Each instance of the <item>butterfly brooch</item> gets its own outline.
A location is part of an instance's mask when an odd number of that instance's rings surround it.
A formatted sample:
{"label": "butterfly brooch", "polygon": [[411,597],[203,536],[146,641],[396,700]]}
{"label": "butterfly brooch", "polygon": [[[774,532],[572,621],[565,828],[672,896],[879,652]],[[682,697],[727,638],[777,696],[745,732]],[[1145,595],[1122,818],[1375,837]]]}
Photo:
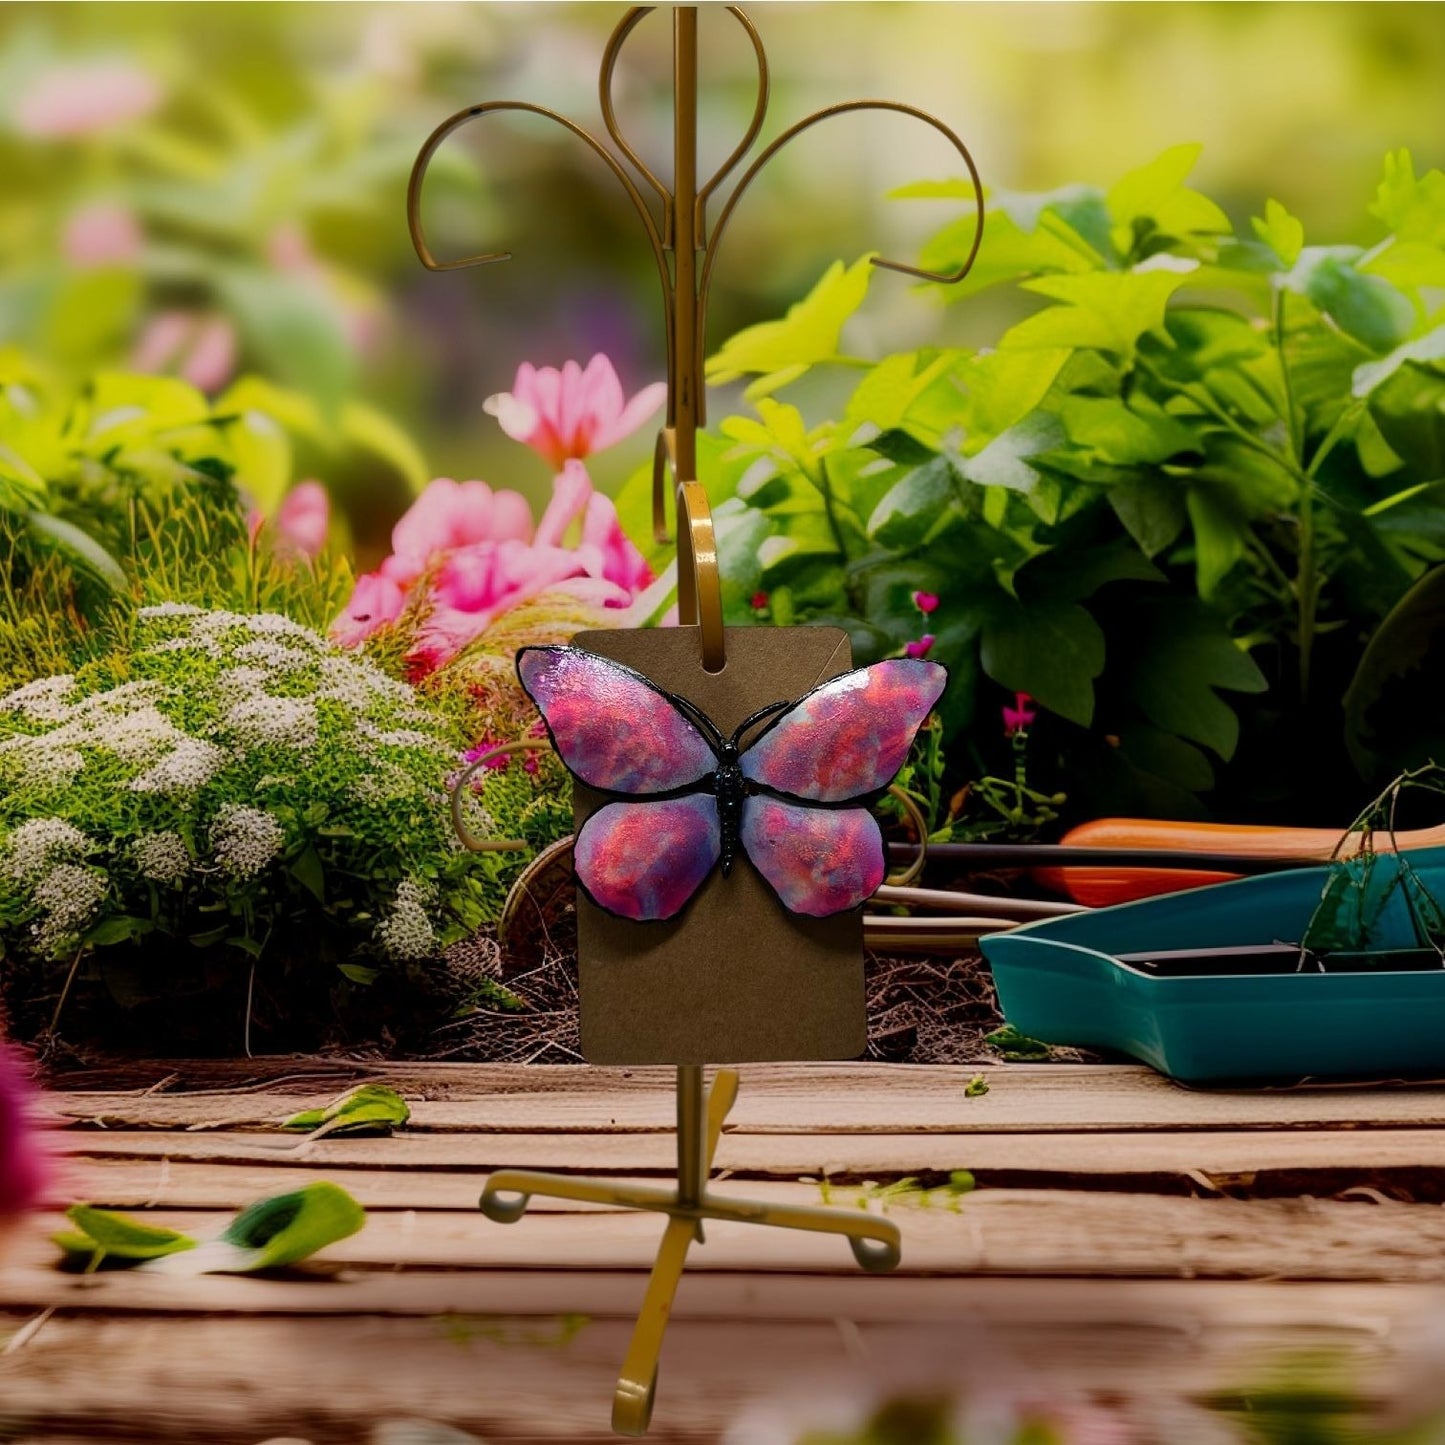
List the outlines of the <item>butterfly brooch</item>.
{"label": "butterfly brooch", "polygon": [[519,651],[516,666],[522,686],[537,705],[557,753],[577,780],[610,798],[585,821],[574,843],[574,864],[579,887],[602,910],[633,921],[657,921],[675,917],[720,864],[724,877],[744,853],[788,911],[819,918],[860,906],[877,888],[886,874],[882,832],[866,805],[883,793],[906,759],[913,737],[944,689],[948,674],[941,665],[921,659],[890,659],[830,679],[795,701],[777,702],[750,715],[727,737],[693,702],[662,690],[639,672],[609,659],[571,646],[530,646]]}

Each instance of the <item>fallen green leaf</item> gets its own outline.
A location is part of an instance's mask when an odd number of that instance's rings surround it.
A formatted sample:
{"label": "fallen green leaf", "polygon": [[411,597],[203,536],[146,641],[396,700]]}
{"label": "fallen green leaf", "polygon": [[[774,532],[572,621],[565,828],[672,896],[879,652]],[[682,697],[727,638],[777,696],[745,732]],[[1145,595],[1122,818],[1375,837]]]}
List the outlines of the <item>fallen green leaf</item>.
{"label": "fallen green leaf", "polygon": [[989,1092],[989,1085],[982,1074],[977,1074],[966,1086],[964,1092],[967,1098],[981,1097]]}
{"label": "fallen green leaf", "polygon": [[999,1052],[1005,1061],[1034,1061],[1048,1058],[1051,1046],[1023,1034],[1011,1025],[1006,1024],[985,1037],[985,1042]]}
{"label": "fallen green leaf", "polygon": [[281,1125],[283,1129],[314,1134],[385,1135],[409,1122],[410,1111],[406,1101],[394,1090],[384,1085],[368,1084],[357,1088],[323,1109],[303,1111],[285,1120]]}
{"label": "fallen green leaf", "polygon": [[176,1230],[144,1224],[126,1215],[80,1203],[65,1211],[68,1219],[77,1227],[75,1231],[64,1231],[51,1237],[66,1255],[88,1260],[92,1267],[106,1258],[136,1262],[196,1249],[197,1240]]}

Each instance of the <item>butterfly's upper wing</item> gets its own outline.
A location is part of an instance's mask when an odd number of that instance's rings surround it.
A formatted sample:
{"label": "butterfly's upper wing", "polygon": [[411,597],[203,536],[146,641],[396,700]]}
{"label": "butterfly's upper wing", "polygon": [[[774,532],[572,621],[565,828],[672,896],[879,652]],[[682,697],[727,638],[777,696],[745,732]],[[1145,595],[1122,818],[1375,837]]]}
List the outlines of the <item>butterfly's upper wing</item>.
{"label": "butterfly's upper wing", "polygon": [[516,662],[520,683],[539,708],[555,748],[570,771],[586,785],[608,793],[643,796],[672,791],[701,781],[717,768],[717,757],[705,736],[654,684],[633,669],[582,649],[565,646],[542,646],[521,648]]}
{"label": "butterfly's upper wing", "polygon": [[761,794],[746,799],[740,835],[749,858],[789,911],[820,918],[858,907],[877,890],[886,873],[882,835],[875,817],[863,807],[824,808],[793,804]]}
{"label": "butterfly's upper wing", "polygon": [[804,801],[834,803],[870,797],[886,788],[906,760],[914,735],[943,691],[948,676],[941,665],[922,659],[894,658],[841,675],[817,687],[780,715],[740,757],[743,775],[766,788]]}
{"label": "butterfly's upper wing", "polygon": [[696,793],[660,801],[619,801],[606,804],[585,820],[573,851],[578,882],[594,903],[610,913],[635,921],[660,921],[675,916],[697,891],[718,861],[722,839],[715,796]]}

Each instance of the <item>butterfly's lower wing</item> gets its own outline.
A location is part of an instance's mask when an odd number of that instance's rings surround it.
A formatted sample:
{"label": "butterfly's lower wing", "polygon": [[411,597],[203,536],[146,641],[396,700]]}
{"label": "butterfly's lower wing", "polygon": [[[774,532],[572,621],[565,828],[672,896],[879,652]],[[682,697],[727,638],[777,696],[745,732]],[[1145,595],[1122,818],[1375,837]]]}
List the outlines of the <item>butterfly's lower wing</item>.
{"label": "butterfly's lower wing", "polygon": [[914,735],[943,691],[948,676],[941,665],[922,659],[893,658],[838,676],[819,686],[778,716],[741,755],[743,775],[767,789],[802,799],[833,803],[868,797],[886,788],[906,760]]}
{"label": "butterfly's lower wing", "polygon": [[863,807],[823,808],[794,804],[764,795],[754,795],[745,801],[741,829],[742,843],[751,861],[789,911],[816,917],[828,916],[860,906],[882,883],[886,869],[882,836],[873,814]]}
{"label": "butterfly's lower wing", "polygon": [[684,788],[701,780],[717,768],[716,754],[703,734],[658,687],[633,669],[582,649],[565,646],[539,646],[520,649],[516,668],[523,687],[539,708],[552,741],[565,765],[583,783],[607,793],[644,796]]}
{"label": "butterfly's lower wing", "polygon": [[574,857],[577,880],[590,899],[607,912],[634,921],[661,921],[675,916],[695,894],[720,859],[721,833],[715,796],[699,793],[669,800],[609,802],[588,817],[577,836]]}

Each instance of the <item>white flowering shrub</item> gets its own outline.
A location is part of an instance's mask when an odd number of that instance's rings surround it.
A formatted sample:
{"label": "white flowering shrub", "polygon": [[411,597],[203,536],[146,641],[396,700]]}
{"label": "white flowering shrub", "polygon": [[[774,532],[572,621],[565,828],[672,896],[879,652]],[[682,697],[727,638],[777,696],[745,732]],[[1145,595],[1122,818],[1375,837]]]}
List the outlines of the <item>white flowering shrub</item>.
{"label": "white flowering shrub", "polygon": [[0,942],[10,963],[27,960],[62,971],[75,959],[143,939],[137,959],[164,958],[167,948],[200,948],[248,970],[252,959],[281,958],[290,969],[336,966],[356,982],[428,958],[475,930],[486,914],[488,871],[454,841],[446,788],[458,765],[458,738],[442,714],[422,703],[411,687],[282,615],[241,613],[170,603],[140,610],[132,648],[71,675],[47,677],[0,695]]}

